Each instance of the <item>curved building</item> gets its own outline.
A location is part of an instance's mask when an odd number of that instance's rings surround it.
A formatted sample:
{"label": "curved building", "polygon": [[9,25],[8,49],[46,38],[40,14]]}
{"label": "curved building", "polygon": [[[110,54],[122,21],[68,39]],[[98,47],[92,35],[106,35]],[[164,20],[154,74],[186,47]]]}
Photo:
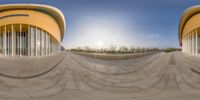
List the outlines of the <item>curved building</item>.
{"label": "curved building", "polygon": [[187,9],[183,14],[180,21],[179,26],[179,43],[181,47],[182,45],[182,51],[187,53],[194,54],[199,54],[200,52],[200,6],[194,6],[192,7]]}
{"label": "curved building", "polygon": [[47,55],[61,51],[60,50],[60,42],[62,41],[64,34],[66,25],[65,24],[65,20],[64,16],[60,10],[54,7],[46,5],[30,4],[9,4],[7,5],[0,5],[0,54],[6,56],[16,57],[31,56],[40,56]]}

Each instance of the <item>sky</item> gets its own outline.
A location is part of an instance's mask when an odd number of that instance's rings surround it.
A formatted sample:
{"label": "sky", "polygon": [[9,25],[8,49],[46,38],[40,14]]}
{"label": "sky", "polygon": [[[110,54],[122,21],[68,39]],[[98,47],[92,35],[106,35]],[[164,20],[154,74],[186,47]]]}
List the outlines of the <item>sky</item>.
{"label": "sky", "polygon": [[112,45],[117,46],[138,47],[156,47],[160,48],[173,47],[179,47],[178,36],[178,29],[180,18],[183,12],[188,8],[192,6],[200,4],[200,0],[0,0],[0,4],[21,3],[27,3],[44,4],[54,6],[61,10],[65,16],[66,24],[66,31],[61,45],[67,48],[73,48],[80,47],[89,46],[93,48],[108,48]]}

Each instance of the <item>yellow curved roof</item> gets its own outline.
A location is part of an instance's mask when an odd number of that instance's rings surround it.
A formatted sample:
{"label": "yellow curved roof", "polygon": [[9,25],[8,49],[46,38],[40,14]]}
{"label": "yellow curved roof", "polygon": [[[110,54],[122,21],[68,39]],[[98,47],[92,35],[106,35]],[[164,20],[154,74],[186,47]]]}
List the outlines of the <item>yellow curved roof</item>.
{"label": "yellow curved roof", "polygon": [[185,25],[190,18],[198,13],[200,13],[200,5],[196,5],[198,6],[193,6],[185,10],[181,17],[179,25],[179,44],[182,45],[182,40],[181,42],[183,30]]}
{"label": "yellow curved roof", "polygon": [[23,9],[34,10],[42,12],[48,14],[54,18],[58,24],[60,28],[61,32],[61,40],[63,40],[65,29],[66,31],[66,25],[64,16],[62,12],[58,9],[52,6],[47,5],[35,4],[2,4],[4,5],[0,5],[0,12],[10,10]]}

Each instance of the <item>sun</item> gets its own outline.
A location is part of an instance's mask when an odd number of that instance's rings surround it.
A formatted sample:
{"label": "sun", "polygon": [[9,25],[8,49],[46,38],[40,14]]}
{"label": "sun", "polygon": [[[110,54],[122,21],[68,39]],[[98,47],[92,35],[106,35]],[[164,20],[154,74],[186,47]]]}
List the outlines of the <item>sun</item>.
{"label": "sun", "polygon": [[100,48],[102,48],[104,44],[103,41],[97,41],[97,46]]}

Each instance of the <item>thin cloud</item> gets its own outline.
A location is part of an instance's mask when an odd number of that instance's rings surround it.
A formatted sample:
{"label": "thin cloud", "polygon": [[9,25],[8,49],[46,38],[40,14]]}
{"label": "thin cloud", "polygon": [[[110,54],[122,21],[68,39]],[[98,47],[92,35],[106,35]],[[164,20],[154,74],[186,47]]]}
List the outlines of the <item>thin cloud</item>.
{"label": "thin cloud", "polygon": [[160,36],[159,34],[152,34],[148,37],[152,38],[156,38]]}

